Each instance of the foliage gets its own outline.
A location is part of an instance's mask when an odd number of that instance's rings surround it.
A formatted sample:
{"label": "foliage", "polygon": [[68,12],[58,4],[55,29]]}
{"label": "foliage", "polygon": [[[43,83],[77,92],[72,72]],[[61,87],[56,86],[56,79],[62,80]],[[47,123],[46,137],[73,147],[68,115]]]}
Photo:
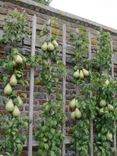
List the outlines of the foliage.
{"label": "foliage", "polygon": [[[73,115],[74,109],[76,109],[77,108],[72,109],[71,118],[72,116],[73,122],[72,134],[73,140],[73,144],[76,151],[78,150],[80,155],[84,156],[89,154],[89,150],[90,134],[89,132],[90,128],[90,121],[94,120],[93,121],[94,125],[93,130],[94,128],[94,151],[95,155],[102,155],[109,156],[113,155],[113,147],[112,149],[113,135],[115,130],[114,125],[114,121],[115,121],[117,117],[116,110],[116,100],[114,97],[115,92],[116,94],[117,88],[116,90],[117,83],[116,82],[111,75],[111,57],[112,53],[111,42],[110,34],[109,33],[102,30],[100,33],[99,42],[99,48],[97,52],[94,57],[90,60],[88,58],[88,35],[86,31],[81,28],[80,27],[79,33],[72,33],[71,36],[72,37],[75,50],[75,56],[73,61],[74,65],[74,75],[73,73],[74,78],[73,82],[77,84],[78,85],[77,89],[79,92],[74,98],[78,101],[76,105],[76,106],[80,111],[82,115],[80,119],[78,120],[74,120]],[[81,72],[80,72],[83,68],[87,69],[89,72],[87,77],[83,76]]]}
{"label": "foliage", "polygon": [[27,26],[28,26],[25,18],[23,14],[22,14],[16,10],[10,14],[5,20],[4,26],[3,28],[4,32],[2,37],[1,40],[1,44],[5,46],[6,48],[9,44],[11,46],[6,50],[8,51],[7,60],[6,58],[2,60],[1,61],[1,69],[5,74],[0,76],[4,87],[3,96],[3,101],[5,106],[6,112],[5,114],[1,114],[0,119],[0,136],[4,139],[0,140],[0,151],[3,156],[14,156],[16,155],[21,156],[23,148],[23,146],[26,141],[26,136],[23,131],[25,131],[23,129],[28,126],[29,121],[30,120],[26,117],[21,116],[20,112],[20,108],[21,108],[23,104],[22,97],[23,99],[23,94],[21,93],[19,94],[16,89],[16,86],[19,84],[24,85],[28,83],[23,77],[24,77],[24,71],[26,63],[26,59],[23,54],[21,54],[22,50],[18,47],[22,42],[27,35],[29,34],[27,30]]}
{"label": "foliage", "polygon": [[[47,95],[47,102],[43,104],[42,111],[42,113],[37,122],[38,127],[37,127],[35,137],[39,144],[39,147],[38,154],[42,156],[59,156],[61,153],[62,141],[64,137],[62,130],[62,126],[64,121],[63,107],[62,106],[63,102],[62,98],[60,94],[61,89],[61,85],[60,82],[63,77],[65,70],[65,65],[62,63],[59,50],[58,48],[58,44],[54,35],[54,37],[50,34],[50,30],[45,32],[41,32],[41,34],[46,34],[46,39],[41,48],[42,48],[42,52],[40,62],[40,73],[39,80],[44,87],[46,91]],[[47,25],[47,29],[49,30],[49,28]]]}
{"label": "foliage", "polygon": [[[90,96],[90,94],[89,93],[84,95],[83,88],[86,92],[86,90],[84,89],[86,85],[88,85],[90,76],[89,78],[89,76],[85,78],[74,78],[73,82],[76,84],[77,84],[77,88],[76,95],[74,98],[78,100],[77,108],[81,111],[82,115],[80,119],[78,120],[73,120],[72,134],[73,142],[73,146],[77,152],[78,150],[79,152],[79,154],[83,156],[84,156],[88,155],[89,143],[89,132],[90,126],[89,121],[90,123],[89,112],[89,107],[88,100]],[[88,34],[85,29],[84,27],[80,27],[79,32],[70,34],[71,38],[73,41],[74,48],[75,52],[75,55],[73,59],[74,68],[74,72],[78,71],[79,72],[84,68],[88,70],[89,69],[88,58],[88,47],[89,45]],[[80,93],[77,91],[80,90]],[[73,111],[74,113],[74,110]]]}
{"label": "foliage", "polygon": [[35,1],[43,4],[48,5],[53,1],[51,0],[33,0]]}

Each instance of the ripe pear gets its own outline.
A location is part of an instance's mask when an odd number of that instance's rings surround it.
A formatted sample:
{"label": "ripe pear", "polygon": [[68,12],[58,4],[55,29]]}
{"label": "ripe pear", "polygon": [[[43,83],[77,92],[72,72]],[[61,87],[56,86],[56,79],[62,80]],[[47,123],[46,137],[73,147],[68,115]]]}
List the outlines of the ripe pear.
{"label": "ripe pear", "polygon": [[53,51],[54,49],[54,45],[50,42],[49,42],[47,47],[48,49],[48,51]]}
{"label": "ripe pear", "polygon": [[4,94],[8,96],[11,95],[12,92],[12,88],[10,84],[9,83],[5,86],[4,90]]}
{"label": "ripe pear", "polygon": [[108,132],[106,136],[106,137],[108,141],[112,141],[113,136],[112,133]]}
{"label": "ripe pear", "polygon": [[75,79],[76,78],[79,78],[80,74],[78,69],[77,71],[75,71],[73,75]]}
{"label": "ripe pear", "polygon": [[13,112],[14,108],[14,105],[12,99],[9,99],[9,100],[6,105],[6,110],[9,112]]}
{"label": "ripe pear", "polygon": [[77,108],[76,107],[75,113],[75,117],[78,119],[80,119],[82,115],[79,109]]}
{"label": "ripe pear", "polygon": [[13,74],[10,79],[10,85],[12,86],[16,86],[17,84],[17,80],[15,74]]}
{"label": "ripe pear", "polygon": [[42,46],[41,45],[41,49],[44,51],[47,51],[48,46],[47,43],[48,42],[44,42]]}
{"label": "ripe pear", "polygon": [[75,113],[75,111],[71,113],[71,118],[74,120],[76,116]]}
{"label": "ripe pear", "polygon": [[16,64],[22,64],[23,63],[23,59],[20,55],[16,55],[15,60]]}
{"label": "ripe pear", "polygon": [[80,70],[79,75],[80,78],[83,79],[84,79],[84,74],[82,70]]}
{"label": "ripe pear", "polygon": [[18,105],[19,107],[23,105],[23,102],[20,96],[17,97]]}
{"label": "ripe pear", "polygon": [[106,106],[106,101],[105,100],[101,100],[100,103],[101,108],[102,107]]}
{"label": "ripe pear", "polygon": [[109,82],[108,78],[105,82],[105,85],[108,86],[110,82]]}
{"label": "ripe pear", "polygon": [[56,49],[57,47],[58,49],[58,44],[56,40],[53,40],[52,43]]}
{"label": "ripe pear", "polygon": [[82,70],[84,75],[85,76],[89,76],[89,71],[83,68]]}
{"label": "ripe pear", "polygon": [[107,105],[109,111],[114,111],[114,109],[113,105],[109,104],[108,103],[108,107]]}
{"label": "ripe pear", "polygon": [[75,98],[70,101],[70,106],[72,109],[76,107],[76,102],[77,102]]}
{"label": "ripe pear", "polygon": [[13,116],[15,117],[19,117],[20,115],[20,111],[18,107],[16,106],[14,107]]}

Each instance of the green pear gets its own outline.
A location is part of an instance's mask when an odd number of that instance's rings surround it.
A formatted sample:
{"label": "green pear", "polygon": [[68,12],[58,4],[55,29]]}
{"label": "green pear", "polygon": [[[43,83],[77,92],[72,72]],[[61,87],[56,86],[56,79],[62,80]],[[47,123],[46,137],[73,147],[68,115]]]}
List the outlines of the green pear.
{"label": "green pear", "polygon": [[48,42],[44,42],[42,46],[41,45],[41,49],[44,51],[47,51],[48,46],[47,43]]}
{"label": "green pear", "polygon": [[80,70],[79,75],[80,78],[83,79],[84,79],[84,74],[82,70]]}
{"label": "green pear", "polygon": [[13,112],[14,108],[14,105],[12,99],[9,99],[9,100],[6,105],[6,110],[9,112]]}
{"label": "green pear", "polygon": [[50,42],[49,42],[47,47],[48,49],[48,51],[53,51],[54,49],[54,45]]}
{"label": "green pear", "polygon": [[20,96],[17,97],[18,105],[19,107],[23,105],[23,102]]}
{"label": "green pear", "polygon": [[75,113],[75,117],[78,119],[80,119],[82,115],[79,109],[77,108],[76,107]]}
{"label": "green pear", "polygon": [[79,78],[80,74],[78,69],[77,71],[75,71],[73,75],[75,79],[76,78]]}
{"label": "green pear", "polygon": [[14,107],[13,116],[15,117],[19,117],[21,113],[20,112],[19,108],[16,106]]}
{"label": "green pear", "polygon": [[22,64],[23,62],[23,58],[19,55],[17,55],[16,54],[15,59],[16,64]]}
{"label": "green pear", "polygon": [[4,90],[4,94],[8,96],[11,95],[12,92],[12,88],[10,84],[9,83],[5,86]]}
{"label": "green pear", "polygon": [[57,47],[58,49],[58,44],[56,40],[53,40],[52,43],[56,49]]}
{"label": "green pear", "polygon": [[10,85],[12,86],[16,86],[17,84],[17,80],[15,74],[13,74],[10,79]]}
{"label": "green pear", "polygon": [[85,76],[89,76],[89,71],[83,68],[82,70],[84,75]]}

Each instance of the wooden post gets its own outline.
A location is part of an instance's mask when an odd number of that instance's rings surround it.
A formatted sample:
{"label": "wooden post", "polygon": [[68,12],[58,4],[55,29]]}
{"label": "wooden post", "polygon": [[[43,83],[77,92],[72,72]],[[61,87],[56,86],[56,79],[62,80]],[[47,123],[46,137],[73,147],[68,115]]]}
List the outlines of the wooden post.
{"label": "wooden post", "polygon": [[[117,156],[117,143],[116,140],[117,142],[117,138],[116,135],[117,137],[117,132],[116,121],[114,121],[114,130],[115,128],[114,137],[114,146],[115,156]],[[114,79],[114,63],[115,63],[117,62],[113,61],[117,59],[114,59],[113,52],[113,43],[111,39],[111,43],[112,57],[111,61],[112,65],[112,76]]]}
{"label": "wooden post", "polygon": [[[66,24],[63,24],[63,29],[62,27],[63,34],[62,41],[63,49],[62,54],[63,64],[67,65],[66,64]],[[66,98],[66,77],[63,77],[63,111],[65,114],[65,110]],[[62,156],[65,156],[65,139],[63,140],[62,151]],[[63,125],[63,132],[65,136],[65,122]]]}
{"label": "wooden post", "polygon": [[[28,156],[32,156],[33,148],[32,150],[33,144],[33,109],[34,93],[34,68],[31,68],[30,75],[30,92],[29,99],[30,97],[29,102],[29,118],[30,118],[32,122],[29,126],[29,132],[28,147]],[[35,14],[32,18],[32,43],[31,56],[34,56],[35,55],[35,51],[36,37],[36,16]]]}
{"label": "wooden post", "polygon": [[[93,120],[91,118],[90,123],[90,156],[93,156],[93,136],[94,138],[93,133]],[[91,50],[91,35],[90,31],[88,35],[89,39],[89,59],[93,58],[92,57]],[[92,94],[90,94],[90,97],[92,97]]]}

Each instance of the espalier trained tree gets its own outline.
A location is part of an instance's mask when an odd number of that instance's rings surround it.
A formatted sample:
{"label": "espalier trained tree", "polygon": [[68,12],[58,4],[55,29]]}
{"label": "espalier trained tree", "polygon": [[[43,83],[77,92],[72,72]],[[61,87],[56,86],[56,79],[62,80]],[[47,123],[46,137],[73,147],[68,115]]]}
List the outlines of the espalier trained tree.
{"label": "espalier trained tree", "polygon": [[1,45],[2,46],[7,47],[6,55],[5,59],[1,60],[1,69],[4,74],[0,77],[2,81],[4,87],[3,92],[3,102],[5,106],[6,112],[6,113],[0,116],[0,137],[2,140],[0,139],[0,152],[1,156],[17,156],[15,155],[21,156],[23,148],[23,146],[26,141],[26,136],[23,131],[24,128],[28,126],[29,121],[27,117],[23,117],[21,114],[20,108],[24,107],[23,106],[23,102],[22,98],[23,98],[22,94],[17,92],[16,88],[18,84],[23,85],[27,84],[27,82],[24,78],[24,72],[26,63],[26,59],[24,55],[22,54],[22,50],[19,46],[21,47],[21,45],[25,37],[29,36],[29,30],[26,28],[28,27],[27,22],[24,16],[24,14],[22,14],[16,10],[10,14],[5,20],[3,28],[4,33],[0,41]]}
{"label": "espalier trained tree", "polygon": [[41,47],[42,51],[40,62],[40,66],[41,70],[39,74],[39,81],[40,79],[42,85],[45,89],[47,96],[47,102],[44,103],[42,108],[42,112],[37,122],[38,127],[36,130],[35,137],[39,144],[38,153],[41,156],[59,156],[61,155],[62,141],[64,137],[62,130],[62,126],[64,121],[63,105],[63,101],[60,92],[62,92],[62,88],[61,81],[64,74],[65,66],[62,62],[60,55],[59,46],[56,40],[56,37],[51,34],[50,30],[50,26],[45,26],[41,34],[46,35],[46,39],[45,40]]}
{"label": "espalier trained tree", "polygon": [[73,120],[72,135],[71,133],[73,140],[72,145],[74,149],[74,150],[79,151],[79,155],[84,156],[88,155],[89,147],[89,137],[90,123],[89,125],[90,119],[89,113],[90,109],[90,107],[88,104],[88,100],[86,99],[89,99],[90,95],[89,93],[84,94],[84,92],[83,91],[86,85],[89,85],[90,77],[90,72],[88,54],[88,47],[89,45],[88,34],[85,29],[84,27],[80,27],[78,33],[71,33],[71,38],[73,41],[74,48],[75,52],[75,55],[73,59],[74,69],[73,78],[74,76],[73,83],[77,85],[76,90],[76,94],[72,100],[70,101],[71,119]]}
{"label": "espalier trained tree", "polygon": [[93,96],[95,97],[96,107],[96,114],[94,120],[95,137],[94,138],[94,151],[96,155],[109,156],[110,156],[114,155],[113,140],[114,133],[115,131],[114,122],[117,118],[117,101],[115,97],[113,96],[116,94],[117,90],[117,83],[112,76],[112,64],[111,59],[112,55],[111,38],[109,33],[104,31],[101,31],[100,33],[99,44],[99,49],[97,53],[92,61],[92,78],[91,82],[92,84]]}
{"label": "espalier trained tree", "polygon": [[80,155],[84,156],[89,155],[89,149],[90,135],[89,131],[90,127],[90,121],[93,120],[94,140],[93,139],[94,149],[94,154],[101,156],[110,156],[114,155],[113,141],[113,137],[115,129],[114,124],[117,118],[117,101],[114,96],[117,90],[117,83],[112,76],[111,72],[112,64],[111,60],[112,54],[111,39],[109,33],[102,30],[99,37],[99,48],[97,52],[94,57],[90,61],[88,58],[88,38],[87,33],[82,27],[77,34],[71,34],[74,41],[75,52],[74,63],[75,64],[73,76],[74,78],[74,82],[78,85],[79,93],[72,99],[70,103],[71,113],[71,117],[73,121],[72,135],[73,139],[73,143],[75,150],[79,152]]}

